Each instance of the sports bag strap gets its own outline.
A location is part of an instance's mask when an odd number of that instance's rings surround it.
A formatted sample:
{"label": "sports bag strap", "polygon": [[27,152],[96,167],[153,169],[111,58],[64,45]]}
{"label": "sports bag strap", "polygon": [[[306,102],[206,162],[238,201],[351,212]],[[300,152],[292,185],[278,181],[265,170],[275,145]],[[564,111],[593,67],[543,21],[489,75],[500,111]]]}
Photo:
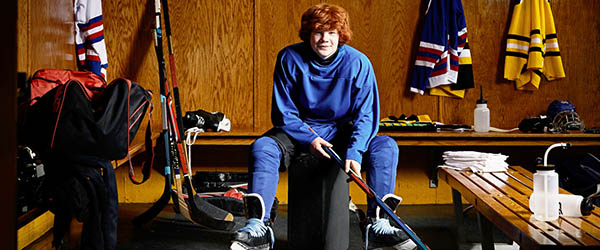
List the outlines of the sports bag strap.
{"label": "sports bag strap", "polygon": [[130,155],[128,151],[129,175],[130,179],[134,184],[138,185],[143,183],[149,179],[151,175],[151,170],[154,162],[154,158],[155,154],[151,136],[152,135],[151,122],[151,116],[153,108],[153,104],[150,104],[150,108],[148,110],[148,123],[146,128],[145,137],[145,150],[147,153],[147,158],[142,164],[142,173],[143,177],[141,181],[139,181],[135,178],[135,174],[133,166],[131,162]]}

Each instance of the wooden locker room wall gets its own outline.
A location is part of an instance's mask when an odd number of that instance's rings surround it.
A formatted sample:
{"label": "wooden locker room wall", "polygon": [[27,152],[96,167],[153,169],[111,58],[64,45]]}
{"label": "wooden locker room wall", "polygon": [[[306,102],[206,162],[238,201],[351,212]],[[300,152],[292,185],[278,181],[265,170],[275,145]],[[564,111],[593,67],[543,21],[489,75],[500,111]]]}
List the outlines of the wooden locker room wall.
{"label": "wooden locker room wall", "polygon": [[[305,9],[319,1],[311,0],[281,1],[248,0],[170,1],[170,8],[173,31],[173,42],[183,110],[222,111],[233,121],[232,130],[261,132],[270,128],[270,110],[273,66],[278,51],[285,46],[300,41],[297,34],[300,24],[300,16]],[[595,15],[600,9],[600,1],[572,0],[555,0],[551,2],[564,66],[568,78],[550,82],[543,80],[539,90],[532,92],[514,90],[514,83],[503,79],[505,38],[512,13],[512,0],[463,0],[473,61],[475,85],[482,86],[491,112],[491,125],[500,128],[514,128],[524,118],[545,113],[548,104],[554,99],[567,99],[574,103],[578,112],[589,126],[600,124],[600,116],[593,108],[599,104],[600,51],[594,47],[600,40],[600,19]],[[479,97],[479,88],[468,90],[464,99],[458,99],[411,94],[408,90],[416,46],[420,37],[422,15],[427,1],[373,1],[333,0],[348,10],[354,35],[350,45],[362,51],[371,59],[377,76],[381,103],[381,116],[408,114],[428,114],[438,122],[471,124],[475,102]],[[110,63],[109,78],[124,76],[132,78],[148,88],[157,90],[157,66],[151,37],[153,1],[147,1],[145,6],[137,1],[104,1],[105,34]],[[155,115],[155,126],[160,122]]]}
{"label": "wooden locker room wall", "polygon": [[[298,41],[299,17],[306,8],[320,1],[310,0],[284,1],[243,0],[171,1],[173,39],[183,110],[222,111],[233,121],[233,131],[264,131],[270,127],[270,110],[273,66],[277,52],[284,46]],[[596,15],[600,9],[600,1],[572,0],[553,0],[552,5],[563,62],[567,78],[550,82],[543,80],[540,89],[534,92],[516,91],[513,83],[503,79],[505,36],[512,10],[511,0],[482,1],[464,0],[473,64],[475,83],[482,86],[491,111],[491,126],[503,128],[515,128],[523,118],[545,113],[548,104],[555,99],[571,100],[588,126],[597,126],[600,122],[600,116],[593,108],[599,105],[600,50],[596,48],[600,41],[600,19]],[[337,0],[332,2],[341,5],[349,11],[354,35],[351,45],[364,52],[372,60],[378,80],[381,104],[381,116],[405,114],[429,114],[432,119],[448,123],[472,123],[472,110],[479,95],[477,89],[468,90],[465,99],[458,99],[415,95],[407,91],[414,58],[414,50],[420,36],[420,23],[425,1],[369,1]],[[107,1],[103,2],[105,35],[109,60],[108,81],[118,77],[129,77],[155,92],[154,105],[159,108],[157,67],[151,32],[153,25],[153,1],[149,0],[144,3],[136,1]],[[19,53],[18,70],[32,74],[35,70],[46,67],[75,69],[75,62],[70,1],[29,0],[19,2],[19,31]],[[154,125],[158,129],[160,120],[154,115]]]}
{"label": "wooden locker room wall", "polygon": [[[170,1],[175,53],[183,111],[200,109],[224,112],[233,122],[232,131],[261,132],[270,128],[270,110],[273,66],[278,51],[285,46],[300,41],[297,34],[300,24],[300,16],[306,8],[321,1],[311,0],[277,1],[253,0]],[[505,38],[512,11],[512,0],[462,0],[466,15],[476,86],[482,85],[491,111],[491,126],[503,128],[515,128],[523,118],[544,113],[549,103],[555,99],[570,99],[588,126],[599,126],[600,116],[594,108],[599,105],[600,51],[596,48],[600,41],[600,1],[578,0],[555,0],[551,2],[567,78],[551,82],[543,80],[540,89],[534,92],[515,91],[513,83],[503,79]],[[408,87],[426,1],[381,1],[331,0],[348,10],[354,35],[351,45],[364,52],[372,61],[377,76],[381,103],[381,116],[408,114],[429,114],[432,119],[448,123],[472,123],[472,111],[480,93],[476,89],[468,91],[465,100],[409,94]],[[153,126],[157,132],[160,127],[158,73],[152,38],[154,0],[130,1],[103,1],[105,38],[109,60],[108,81],[125,76],[154,91],[154,107]],[[18,70],[31,74],[37,69],[46,67],[76,69],[73,39],[72,1],[27,0],[19,1]],[[409,168],[399,175],[401,193],[409,203],[448,202],[447,190],[428,189],[424,166],[429,162],[422,159],[402,167]],[[160,180],[154,178],[145,186],[131,186],[127,179],[127,172],[123,168],[118,170],[120,201],[145,202],[152,201],[162,190]],[[206,168],[244,170],[247,147],[219,149],[210,162],[198,165]],[[417,195],[412,191],[422,186],[426,195]],[[414,156],[410,150],[401,155],[402,159]],[[425,153],[417,152],[423,159],[429,156]],[[165,39],[165,56],[168,51]]]}
{"label": "wooden locker room wall", "polygon": [[37,70],[43,68],[76,69],[73,18],[73,5],[72,0],[62,0],[58,1],[44,0],[25,0],[23,1],[18,1],[18,34],[17,32],[18,45],[17,50],[18,54],[17,71],[24,72],[30,76]]}

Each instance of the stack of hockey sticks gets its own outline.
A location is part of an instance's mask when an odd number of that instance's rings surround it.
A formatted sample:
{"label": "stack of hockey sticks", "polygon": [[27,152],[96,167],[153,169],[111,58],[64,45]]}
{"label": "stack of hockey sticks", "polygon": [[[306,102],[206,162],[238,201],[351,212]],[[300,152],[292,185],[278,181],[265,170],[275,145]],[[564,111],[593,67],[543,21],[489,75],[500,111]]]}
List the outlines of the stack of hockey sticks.
{"label": "stack of hockey sticks", "polygon": [[[417,246],[421,250],[430,250],[430,248],[424,244],[418,236],[392,211],[382,200],[359,176],[351,167],[350,170],[347,174],[350,178],[353,181],[366,193],[368,197],[373,198],[378,206],[388,215],[391,220],[395,224],[407,234],[411,240],[413,240]],[[329,156],[345,171],[345,163],[330,147],[322,147]],[[310,129],[312,132],[318,135],[311,127]]]}
{"label": "stack of hockey sticks", "polygon": [[[175,210],[189,220],[203,226],[215,229],[230,230],[234,225],[232,214],[213,205],[197,196],[192,186],[191,173],[191,167],[186,160],[182,139],[183,131],[178,86],[175,69],[175,64],[171,41],[171,34],[167,0],[163,0],[165,12],[165,21],[169,52],[169,59],[173,88],[173,100],[170,95],[163,53],[162,33],[160,24],[161,18],[161,0],[155,0],[155,29],[153,29],[155,50],[158,62],[162,120],[162,136],[165,148],[165,185],[163,194],[153,206],[133,220],[134,225],[141,225],[154,218],[172,198]],[[180,177],[183,172],[183,181]]]}

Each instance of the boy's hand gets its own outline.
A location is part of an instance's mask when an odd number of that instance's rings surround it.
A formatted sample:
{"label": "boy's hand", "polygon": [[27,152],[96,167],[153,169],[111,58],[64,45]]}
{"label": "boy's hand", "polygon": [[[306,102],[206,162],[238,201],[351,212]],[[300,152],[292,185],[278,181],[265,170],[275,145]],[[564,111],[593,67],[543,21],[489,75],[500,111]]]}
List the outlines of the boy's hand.
{"label": "boy's hand", "polygon": [[329,155],[324,151],[322,147],[324,146],[326,147],[330,147],[334,146],[320,137],[318,137],[312,141],[308,151],[312,152],[310,153],[316,156],[322,156],[328,159],[331,159]]}

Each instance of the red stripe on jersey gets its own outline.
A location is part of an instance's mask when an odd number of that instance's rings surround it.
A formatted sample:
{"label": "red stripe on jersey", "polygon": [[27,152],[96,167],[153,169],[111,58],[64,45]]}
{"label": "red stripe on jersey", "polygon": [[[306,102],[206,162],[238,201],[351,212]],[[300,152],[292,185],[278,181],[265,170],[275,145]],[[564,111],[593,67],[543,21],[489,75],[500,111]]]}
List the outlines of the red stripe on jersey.
{"label": "red stripe on jersey", "polygon": [[87,39],[87,40],[91,40],[103,35],[103,33],[104,35],[103,30],[101,30],[97,32],[89,35]]}
{"label": "red stripe on jersey", "polygon": [[102,19],[101,18],[100,20],[94,23],[91,23],[88,27],[87,26],[85,30],[87,30],[97,27],[104,24],[103,23]]}
{"label": "red stripe on jersey", "polygon": [[417,56],[416,59],[417,60],[425,61],[433,63],[436,63],[436,59],[430,57],[424,56]]}
{"label": "red stripe on jersey", "polygon": [[87,55],[86,58],[86,60],[91,61],[96,61],[100,62],[100,57],[95,55]]}
{"label": "red stripe on jersey", "polygon": [[436,49],[435,49],[424,47],[419,47],[418,51],[423,52],[431,53],[433,54],[440,55],[444,52]]}
{"label": "red stripe on jersey", "polygon": [[447,73],[447,68],[443,67],[445,68],[440,69],[436,71],[433,71],[430,76],[431,77],[442,75]]}

